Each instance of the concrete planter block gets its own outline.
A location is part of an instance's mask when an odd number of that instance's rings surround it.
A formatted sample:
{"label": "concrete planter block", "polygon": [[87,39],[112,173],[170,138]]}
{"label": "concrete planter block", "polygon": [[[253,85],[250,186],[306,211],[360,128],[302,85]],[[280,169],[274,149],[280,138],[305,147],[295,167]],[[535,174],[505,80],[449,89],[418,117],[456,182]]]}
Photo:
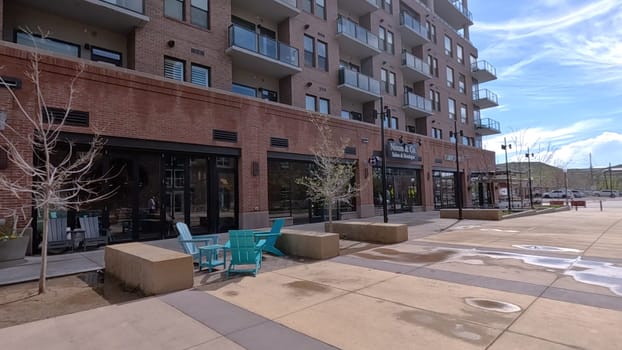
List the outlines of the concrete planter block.
{"label": "concrete planter block", "polygon": [[2,241],[0,241],[0,262],[15,260],[24,259],[28,246],[29,240],[29,236],[24,235],[24,236],[19,237]]}
{"label": "concrete planter block", "polygon": [[339,235],[331,233],[285,229],[282,229],[281,235],[277,241],[276,247],[288,255],[303,257],[320,260],[324,259],[328,259],[339,255]]}
{"label": "concrete planter block", "polygon": [[344,221],[346,222],[332,222],[332,230],[329,223],[325,223],[325,231],[330,232],[338,233],[341,238],[351,240],[387,244],[392,244],[407,241],[408,239],[408,226],[404,224],[376,223],[366,222]]}
{"label": "concrete planter block", "polygon": [[120,280],[129,286],[139,288],[144,294],[149,295],[159,294],[192,288],[193,284],[194,269],[192,257],[189,255],[141,243],[136,242],[109,246],[106,245],[104,259],[107,273]]}

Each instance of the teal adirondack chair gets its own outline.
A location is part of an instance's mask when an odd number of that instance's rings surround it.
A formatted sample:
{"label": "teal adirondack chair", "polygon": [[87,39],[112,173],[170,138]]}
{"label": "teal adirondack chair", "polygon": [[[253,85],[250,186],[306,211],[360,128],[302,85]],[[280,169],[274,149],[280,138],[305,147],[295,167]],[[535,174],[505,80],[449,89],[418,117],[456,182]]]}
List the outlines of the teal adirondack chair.
{"label": "teal adirondack chair", "polygon": [[[176,222],[176,228],[179,234],[178,239],[185,253],[192,256],[193,260],[201,266],[199,247],[205,245],[218,245],[220,235],[216,234],[202,235],[192,235],[187,225],[183,222]],[[208,261],[213,261],[213,257],[208,257]],[[218,265],[224,265],[224,261],[223,261]],[[217,255],[217,250],[213,252]],[[214,266],[207,266],[211,268]]]}
{"label": "teal adirondack chair", "polygon": [[284,225],[285,219],[281,218],[274,219],[274,221],[270,231],[260,231],[254,232],[256,240],[258,241],[262,239],[266,241],[266,242],[262,250],[277,256],[282,256],[285,254],[277,248],[275,246],[277,240],[281,234],[281,230]]}
{"label": "teal adirondack chair", "polygon": [[85,251],[88,246],[93,246],[97,247],[101,244],[106,245],[108,242],[108,231],[104,229],[100,229],[99,220],[98,216],[79,216],[80,227],[84,230],[84,236],[83,247]]}
{"label": "teal adirondack chair", "polygon": [[[262,248],[266,241],[262,239],[257,242],[255,240],[255,233],[251,230],[229,230],[229,240],[226,245],[226,246],[230,251],[231,258],[227,272],[227,278],[231,272],[242,273],[252,273],[255,277],[261,265],[262,257]],[[239,265],[249,265],[254,266],[240,269],[235,267]]]}

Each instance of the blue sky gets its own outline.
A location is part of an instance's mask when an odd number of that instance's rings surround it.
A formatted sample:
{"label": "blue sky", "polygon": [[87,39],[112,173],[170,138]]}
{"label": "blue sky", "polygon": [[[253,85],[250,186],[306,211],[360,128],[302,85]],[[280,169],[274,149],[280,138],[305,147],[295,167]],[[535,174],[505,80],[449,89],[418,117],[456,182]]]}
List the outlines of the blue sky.
{"label": "blue sky", "polygon": [[470,28],[470,39],[479,50],[479,59],[488,61],[496,68],[498,79],[479,85],[496,93],[499,98],[499,107],[482,110],[481,117],[495,119],[501,123],[502,134],[484,137],[484,147],[497,153],[497,163],[505,163],[505,156],[500,147],[505,136],[513,149],[507,154],[511,161],[524,161],[528,146],[534,155],[533,161],[542,161],[563,168],[588,168],[590,152],[594,167],[622,164],[622,0],[559,0],[513,1],[469,0],[469,8],[473,15],[475,24]]}

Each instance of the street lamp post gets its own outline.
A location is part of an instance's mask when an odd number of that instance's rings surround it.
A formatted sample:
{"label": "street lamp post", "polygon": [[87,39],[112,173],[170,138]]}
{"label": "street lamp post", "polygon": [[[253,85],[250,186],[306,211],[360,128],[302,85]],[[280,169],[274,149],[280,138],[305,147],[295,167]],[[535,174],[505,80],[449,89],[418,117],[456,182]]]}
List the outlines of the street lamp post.
{"label": "street lamp post", "polygon": [[[457,184],[456,188],[457,190],[456,195],[456,199],[458,210],[458,220],[463,220],[463,214],[462,205],[463,207],[462,198],[462,182],[460,176],[459,153],[458,137],[457,122],[457,118],[454,117],[454,131],[453,135],[455,139],[455,146],[456,168],[456,184]],[[462,134],[462,131],[459,133]]]}
{"label": "street lamp post", "polygon": [[381,96],[380,103],[381,112],[376,114],[380,117],[381,139],[381,173],[382,191],[383,219],[384,223],[388,223],[388,215],[387,194],[386,171],[386,151],[384,127],[384,122],[385,118],[390,118],[390,110],[388,106],[384,106],[382,97]]}
{"label": "street lamp post", "polygon": [[[609,163],[609,188],[611,191],[610,193],[610,197],[615,197],[613,190],[612,172],[611,163]],[[606,177],[605,180],[606,182]]]}
{"label": "street lamp post", "polygon": [[511,189],[510,176],[508,164],[507,149],[511,149],[511,144],[509,145],[507,144],[506,139],[504,136],[504,144],[500,146],[505,152],[506,173],[507,183],[508,206],[508,209],[511,214],[512,210]]}
{"label": "street lamp post", "polygon": [[530,203],[531,209],[534,209],[533,195],[532,190],[532,179],[531,172],[530,159],[535,156],[532,152],[531,154],[528,146],[528,151],[525,156],[527,157],[528,161],[528,175],[529,177],[528,181],[529,189],[529,193]]}

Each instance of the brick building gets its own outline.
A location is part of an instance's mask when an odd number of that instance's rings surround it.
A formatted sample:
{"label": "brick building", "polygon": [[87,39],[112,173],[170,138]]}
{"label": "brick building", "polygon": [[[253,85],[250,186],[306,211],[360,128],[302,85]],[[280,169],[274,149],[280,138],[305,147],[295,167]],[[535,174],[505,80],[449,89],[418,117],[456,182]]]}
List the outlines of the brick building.
{"label": "brick building", "polygon": [[[233,228],[267,227],[272,217],[288,217],[294,224],[324,219],[321,204],[311,203],[295,180],[307,172],[313,158],[309,148],[318,137],[309,117],[311,113],[328,114],[336,134],[351,140],[342,157],[357,164],[356,182],[363,188],[351,207],[339,207],[341,217],[366,217],[376,215],[383,198],[379,163],[374,161],[382,155],[380,133],[381,119],[386,129],[387,171],[389,212],[424,210],[456,206],[456,186],[462,184],[464,206],[493,206],[494,190],[489,174],[495,173],[494,153],[482,149],[481,137],[501,132],[498,122],[480,116],[481,109],[497,106],[497,96],[478,85],[496,78],[493,66],[478,58],[477,50],[468,39],[472,19],[465,0],[88,0],[0,0],[0,59],[3,77],[22,84],[13,90],[29,110],[33,108],[33,86],[24,76],[33,46],[42,52],[43,86],[49,108],[63,108],[67,94],[67,83],[79,62],[87,64],[77,83],[78,93],[64,137],[85,144],[92,129],[99,129],[106,138],[106,150],[98,171],[119,170],[115,185],[119,188],[114,198],[85,209],[96,213],[117,239],[147,239],[166,235],[173,219],[186,221],[195,232],[221,232]],[[8,123],[26,133],[32,132],[20,122],[18,108],[4,87],[0,91],[0,111],[5,113]],[[6,193],[0,193],[2,208],[22,203]],[[459,146],[459,175],[456,171],[456,141]],[[157,202],[157,211],[149,210],[151,198]],[[11,164],[0,172],[12,175]],[[379,119],[375,111],[389,111]]]}

